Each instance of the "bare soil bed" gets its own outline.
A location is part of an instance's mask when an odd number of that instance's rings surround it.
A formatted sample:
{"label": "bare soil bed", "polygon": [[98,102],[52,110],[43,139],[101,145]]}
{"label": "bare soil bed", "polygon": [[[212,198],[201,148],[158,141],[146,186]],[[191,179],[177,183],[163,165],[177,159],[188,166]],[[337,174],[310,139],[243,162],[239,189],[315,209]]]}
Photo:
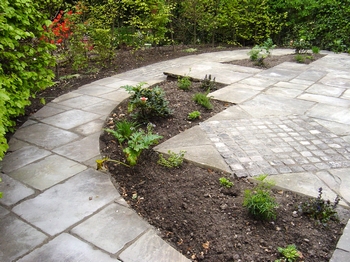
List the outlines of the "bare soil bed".
{"label": "bare soil bed", "polygon": [[[244,189],[252,189],[253,184],[246,179],[231,178],[235,185],[229,190],[220,186],[218,178],[230,176],[218,171],[202,168],[187,162],[177,169],[168,169],[157,164],[158,154],[152,150],[143,151],[137,166],[130,168],[109,163],[107,167],[118,190],[137,213],[158,229],[162,237],[179,251],[193,261],[273,261],[278,258],[277,247],[284,247],[289,244],[295,244],[303,255],[303,261],[329,261],[345,223],[330,222],[327,227],[319,225],[301,214],[293,215],[299,204],[307,199],[293,193],[284,191],[273,191],[279,205],[277,212],[277,220],[269,222],[255,221],[242,206]],[[26,108],[26,115],[17,119],[18,127],[31,115],[41,108],[40,98],[44,98],[48,102],[60,95],[75,89],[92,81],[153,63],[186,55],[233,49],[224,49],[202,48],[193,53],[184,52],[185,46],[174,50],[168,49],[129,51],[120,51],[110,66],[94,74],[80,75],[76,78],[59,80],[56,85],[37,95],[37,99],[32,99],[32,105]],[[213,111],[200,109],[191,99],[192,93],[179,90],[172,79],[160,85],[165,91],[170,105],[174,110],[174,115],[167,119],[153,119],[154,131],[163,136],[162,142],[199,123],[198,121],[187,121],[187,114],[195,109],[201,111],[202,121],[223,110],[231,104],[215,101]],[[116,141],[111,135],[104,133],[100,138],[102,154],[113,159],[123,160],[123,155]],[[111,128],[121,114],[126,114],[127,101],[123,101],[112,113],[104,125]],[[266,67],[272,67],[284,61],[294,61],[294,56],[272,57],[265,60]],[[75,74],[70,68],[64,67],[58,69],[61,76]],[[244,66],[255,66],[250,59],[231,62]],[[198,84],[194,84],[192,89],[195,93]]]}
{"label": "bare soil bed", "polygon": [[[179,168],[166,168],[157,164],[158,154],[152,150],[143,152],[137,166],[130,168],[112,163],[107,164],[107,168],[111,174],[118,189],[129,204],[141,216],[160,231],[162,237],[169,242],[179,251],[193,261],[275,261],[279,256],[277,247],[284,247],[290,244],[295,244],[304,257],[301,261],[329,261],[343,228],[344,224],[330,221],[327,226],[320,225],[299,213],[295,214],[299,205],[308,199],[294,193],[280,190],[274,190],[273,195],[278,201],[277,217],[276,221],[257,221],[249,215],[247,209],[242,206],[244,190],[253,188],[253,184],[246,179],[230,178],[235,184],[230,190],[220,186],[219,178],[224,177],[229,178],[229,174],[199,167],[194,164],[186,162]],[[199,123],[187,120],[187,114],[195,109],[202,112],[202,121],[231,105],[216,100],[213,111],[203,110],[191,100],[193,94],[200,91],[198,83],[194,83],[189,93],[179,89],[176,81],[170,80],[159,85],[166,93],[166,97],[174,111],[174,115],[167,119],[153,119],[154,132],[164,136],[163,141]],[[101,137],[101,151],[104,156],[126,162],[116,140],[112,135],[105,133]],[[106,127],[113,128],[115,122],[124,118],[127,111],[127,100],[115,109],[106,123]]]}

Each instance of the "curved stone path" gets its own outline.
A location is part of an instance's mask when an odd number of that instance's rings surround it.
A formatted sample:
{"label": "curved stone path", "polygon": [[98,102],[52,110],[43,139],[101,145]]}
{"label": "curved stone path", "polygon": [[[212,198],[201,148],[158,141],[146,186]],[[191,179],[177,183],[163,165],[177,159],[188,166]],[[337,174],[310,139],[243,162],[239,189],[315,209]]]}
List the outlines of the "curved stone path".
{"label": "curved stone path", "polygon": [[[235,105],[201,124],[157,146],[156,150],[161,152],[187,150],[186,158],[201,165],[219,169],[240,176],[253,176],[267,172],[279,187],[317,197],[317,188],[322,187],[326,198],[333,199],[337,193],[343,197],[341,204],[349,208],[350,197],[350,59],[348,55],[325,52],[326,56],[309,65],[285,63],[265,71],[222,63],[230,60],[247,58],[247,49],[189,56],[155,64],[96,81],[55,99],[30,118],[15,134],[10,142],[10,150],[0,164],[2,181],[0,189],[5,195],[0,201],[0,261],[154,261],[189,261],[157,235],[157,230],[150,226],[131,209],[113,186],[108,175],[95,170],[95,160],[101,158],[99,148],[99,136],[105,119],[118,103],[129,97],[121,86],[146,82],[150,85],[166,80],[163,72],[202,79],[207,73],[228,86],[210,94],[213,98],[236,103]],[[350,229],[348,224],[331,260],[335,262],[350,261]],[[292,50],[278,49],[273,51],[274,55],[292,54]]]}

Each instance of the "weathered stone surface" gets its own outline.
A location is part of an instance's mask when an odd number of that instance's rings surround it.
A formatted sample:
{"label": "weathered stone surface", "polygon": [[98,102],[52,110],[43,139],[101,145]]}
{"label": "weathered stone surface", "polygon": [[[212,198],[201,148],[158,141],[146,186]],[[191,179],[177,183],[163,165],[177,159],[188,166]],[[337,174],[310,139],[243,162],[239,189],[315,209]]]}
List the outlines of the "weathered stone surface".
{"label": "weathered stone surface", "polygon": [[5,174],[0,173],[0,176],[2,180],[2,182],[0,182],[0,192],[3,192],[3,196],[4,197],[0,198],[0,203],[4,204],[5,205],[10,206],[29,196],[34,194],[35,192],[33,189],[29,188],[21,183]]}
{"label": "weathered stone surface", "polygon": [[77,134],[48,125],[40,123],[32,125],[27,127],[21,128],[16,132],[15,137],[19,139],[23,140],[47,149],[53,149],[73,141],[79,138]]}
{"label": "weathered stone surface", "polygon": [[79,221],[90,215],[119,196],[119,194],[114,187],[106,174],[90,169],[88,169],[66,181],[65,183],[56,185],[34,198],[21,203],[14,207],[13,211],[30,223],[41,229],[45,232],[51,235],[58,234]]}
{"label": "weathered stone surface", "polygon": [[39,161],[25,166],[10,173],[9,175],[14,178],[26,184],[39,190],[44,190],[86,169],[86,166],[57,155],[51,155]]}
{"label": "weathered stone surface", "polygon": [[175,261],[180,262],[187,262],[191,261],[178,252],[158,236],[153,231],[149,231],[141,237],[124,251],[120,255],[121,261],[135,262],[139,262],[141,257],[143,262],[152,262],[154,261],[171,262]]}
{"label": "weathered stone surface", "polygon": [[[72,228],[72,233],[76,234],[87,241],[110,253],[116,253],[122,249],[125,245],[139,236],[151,226],[147,223],[132,210],[123,206],[113,203],[98,213],[73,229]],[[132,228],[132,231],[129,229]]]}
{"label": "weathered stone surface", "polygon": [[119,260],[99,250],[97,250],[92,246],[68,234],[63,233],[40,248],[35,250],[18,261],[23,262],[37,262],[56,261],[75,262],[79,261],[84,262],[95,262],[99,261],[104,262],[118,262]]}
{"label": "weathered stone surface", "polygon": [[20,220],[13,215],[10,214],[0,219],[0,229],[1,233],[0,240],[0,261],[14,261],[19,257],[32,250],[36,247],[41,244],[47,239],[46,235],[40,232],[28,224]]}

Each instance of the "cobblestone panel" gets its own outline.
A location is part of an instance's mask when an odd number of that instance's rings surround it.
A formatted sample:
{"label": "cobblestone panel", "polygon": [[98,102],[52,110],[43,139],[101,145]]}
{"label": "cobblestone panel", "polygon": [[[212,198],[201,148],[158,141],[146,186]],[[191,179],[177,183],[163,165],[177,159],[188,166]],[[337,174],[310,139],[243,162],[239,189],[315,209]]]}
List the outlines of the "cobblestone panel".
{"label": "cobblestone panel", "polygon": [[250,119],[230,120],[207,122],[201,124],[201,128],[207,133],[209,138],[235,174],[239,176],[256,176],[260,174],[278,174],[302,172],[308,171],[311,172],[327,169],[350,167],[350,144],[313,120],[304,116],[294,115],[289,116],[285,116],[261,119]]}

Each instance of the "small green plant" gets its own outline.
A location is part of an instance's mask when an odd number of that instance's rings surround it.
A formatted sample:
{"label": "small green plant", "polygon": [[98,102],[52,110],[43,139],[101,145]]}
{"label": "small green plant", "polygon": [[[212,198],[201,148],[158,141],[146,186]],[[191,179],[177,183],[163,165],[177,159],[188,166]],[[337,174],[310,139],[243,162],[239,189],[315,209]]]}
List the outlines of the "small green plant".
{"label": "small green plant", "polygon": [[324,224],[331,220],[338,221],[338,217],[337,213],[336,208],[339,203],[340,199],[337,195],[333,203],[332,204],[329,200],[325,201],[322,197],[322,187],[320,187],[318,193],[319,191],[318,197],[315,199],[310,199],[299,206],[299,211],[304,214],[311,218]]}
{"label": "small green plant", "polygon": [[129,100],[128,109],[129,112],[132,112],[136,110],[136,112],[134,115],[135,118],[143,120],[148,120],[153,117],[166,117],[172,114],[172,112],[168,105],[170,103],[165,99],[165,95],[163,90],[157,86],[150,88],[143,88],[144,83],[141,83],[135,86],[124,86],[123,88],[127,91],[132,95]]}
{"label": "small green plant", "polygon": [[273,196],[271,196],[271,188],[273,183],[264,181],[268,175],[263,175],[257,178],[259,182],[257,186],[252,190],[245,190],[244,197],[243,206],[247,208],[250,214],[255,218],[261,220],[267,220],[276,219],[276,210],[275,210],[278,206]]}
{"label": "small green plant", "polygon": [[132,134],[139,126],[140,125],[136,122],[131,122],[127,120],[121,120],[123,121],[118,121],[115,125],[115,130],[109,129],[105,129],[105,131],[112,134],[118,140],[119,144],[123,143],[124,141],[129,139]]}
{"label": "small green plant", "polygon": [[177,83],[179,88],[185,91],[188,91],[190,89],[191,83],[189,76],[180,77],[179,75],[178,80],[178,82]]}
{"label": "small green plant", "polygon": [[[139,157],[144,149],[148,149],[152,145],[157,144],[159,140],[163,138],[163,137],[157,134],[152,134],[152,125],[150,124],[147,125],[147,130],[145,131],[141,129],[136,130],[137,125],[132,122],[122,121],[116,124],[116,130],[106,129],[106,131],[110,133],[116,137],[126,157],[127,163],[128,161],[129,166],[135,166],[137,163]],[[98,165],[98,169],[102,167],[104,162],[109,161],[120,163],[122,163],[116,160],[103,159],[105,160],[100,162],[96,161]],[[129,125],[130,129],[128,131],[127,129]]]}
{"label": "small green plant", "polygon": [[193,96],[193,100],[198,104],[209,110],[210,110],[214,107],[213,106],[210,101],[210,97],[206,96],[208,95],[204,93],[197,93]]}
{"label": "small green plant", "polygon": [[157,144],[159,140],[163,138],[163,137],[157,134],[153,134],[152,131],[152,125],[148,123],[147,127],[147,131],[146,132],[142,130],[133,133],[130,137],[127,143],[127,147],[124,148],[123,151],[125,153],[127,161],[128,162],[130,166],[135,166],[140,155],[144,149],[148,149],[151,145]]}
{"label": "small green plant", "polygon": [[300,54],[307,53],[311,48],[312,47],[310,42],[307,38],[306,36],[302,36],[297,40],[295,41],[291,41],[291,44],[294,49],[295,47],[295,52],[296,54]]}
{"label": "small green plant", "polygon": [[201,88],[207,91],[208,92],[212,90],[216,90],[216,87],[215,76],[212,81],[212,77],[209,73],[209,76],[205,75],[205,77],[201,82]]}
{"label": "small green plant", "polygon": [[192,111],[194,112],[190,112],[188,115],[188,119],[190,120],[194,120],[197,119],[201,117],[201,113],[198,111]]}
{"label": "small green plant", "polygon": [[282,258],[274,261],[277,262],[295,262],[303,258],[303,256],[301,252],[297,250],[296,246],[294,244],[292,245],[288,245],[288,246],[284,248],[280,247],[277,248],[279,253],[284,257]]}
{"label": "small green plant", "polygon": [[316,46],[312,46],[312,53],[315,54],[319,54],[320,52],[320,48]]}
{"label": "small green plant", "polygon": [[299,63],[305,63],[306,58],[305,55],[301,54],[296,54],[295,57],[296,62]]}
{"label": "small green plant", "polygon": [[185,52],[190,53],[195,52],[198,50],[195,48],[188,48],[184,50]]}
{"label": "small green plant", "polygon": [[249,55],[251,60],[256,62],[257,65],[263,66],[264,64],[264,59],[268,57],[271,53],[270,49],[271,50],[274,49],[276,45],[274,45],[272,39],[268,38],[262,45],[257,45],[252,48],[248,54]]}
{"label": "small green plant", "polygon": [[221,186],[228,188],[231,188],[234,184],[234,183],[230,181],[230,180],[224,177],[221,177],[219,180]]}
{"label": "small green plant", "polygon": [[168,152],[169,156],[167,159],[162,155],[164,154],[159,154],[159,160],[156,162],[160,165],[170,168],[176,168],[182,165],[185,153],[187,152],[182,150],[178,153],[172,152],[169,150]]}

